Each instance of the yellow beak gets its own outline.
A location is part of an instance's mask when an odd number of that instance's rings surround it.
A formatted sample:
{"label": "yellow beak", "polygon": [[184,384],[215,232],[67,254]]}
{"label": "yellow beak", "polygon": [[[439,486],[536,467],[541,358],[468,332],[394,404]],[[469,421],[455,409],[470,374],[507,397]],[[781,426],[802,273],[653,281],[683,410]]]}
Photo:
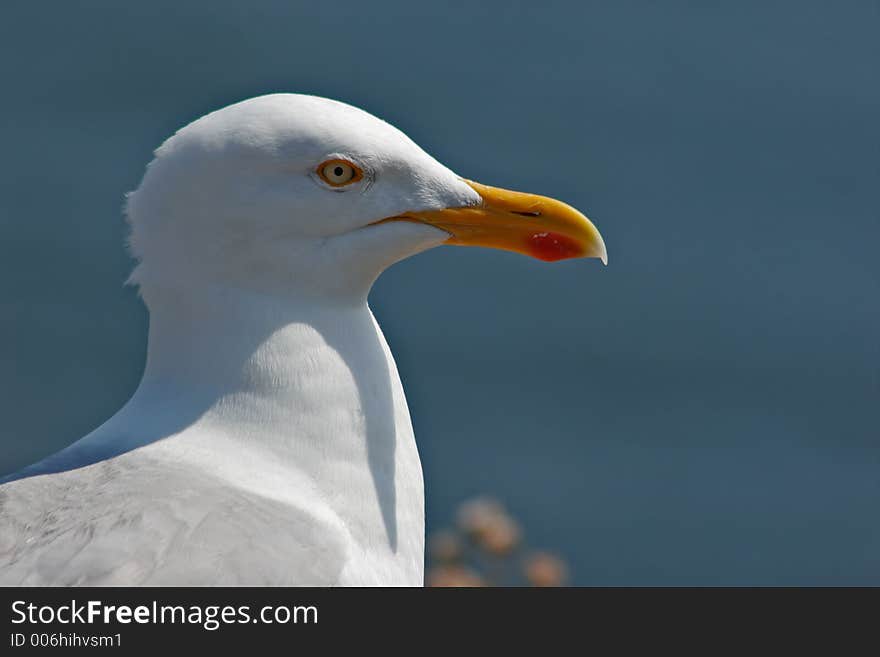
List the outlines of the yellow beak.
{"label": "yellow beak", "polygon": [[482,198],[480,205],[404,213],[376,223],[392,221],[408,221],[425,223],[445,231],[452,235],[446,242],[453,245],[490,247],[528,255],[546,261],[555,261],[569,258],[596,257],[607,265],[607,254],[603,239],[591,221],[576,209],[560,201],[546,197],[496,188],[465,180]]}

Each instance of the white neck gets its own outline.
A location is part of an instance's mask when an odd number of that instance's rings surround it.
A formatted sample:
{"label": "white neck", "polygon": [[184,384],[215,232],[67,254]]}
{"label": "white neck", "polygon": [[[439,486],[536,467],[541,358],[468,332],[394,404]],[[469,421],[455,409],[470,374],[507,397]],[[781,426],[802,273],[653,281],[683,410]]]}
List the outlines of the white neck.
{"label": "white neck", "polygon": [[[364,298],[336,302],[291,296],[283,298],[227,289],[199,290],[199,294],[159,293],[152,289],[148,302],[151,312],[146,370],[137,392],[123,410],[86,440],[110,450],[124,451],[172,436],[147,448],[206,469],[236,484],[327,516],[348,534],[363,560],[375,567],[398,569],[409,577],[421,578],[424,541],[424,504],[422,474],[405,399],[394,361]],[[119,436],[119,427],[142,427],[143,435]]]}

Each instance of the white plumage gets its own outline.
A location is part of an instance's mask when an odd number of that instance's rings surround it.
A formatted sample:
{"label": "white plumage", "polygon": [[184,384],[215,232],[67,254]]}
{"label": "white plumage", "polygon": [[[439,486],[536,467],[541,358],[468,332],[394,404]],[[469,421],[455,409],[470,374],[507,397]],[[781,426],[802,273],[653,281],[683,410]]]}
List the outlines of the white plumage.
{"label": "white plumage", "polygon": [[[453,209],[476,212],[487,196],[434,160],[395,128],[351,106],[310,96],[279,94],[249,100],[209,114],[178,132],[158,149],[142,183],[127,201],[132,251],[139,263],[133,276],[150,311],[148,354],[144,378],[130,401],[101,427],[62,451],[10,477],[0,488],[0,583],[36,585],[211,584],[422,585],[423,578],[424,522],[422,472],[404,394],[393,358],[367,304],[367,291],[383,269],[400,259],[450,240],[456,230],[418,218]],[[339,188],[321,178],[322,162],[350,161],[364,176]]]}

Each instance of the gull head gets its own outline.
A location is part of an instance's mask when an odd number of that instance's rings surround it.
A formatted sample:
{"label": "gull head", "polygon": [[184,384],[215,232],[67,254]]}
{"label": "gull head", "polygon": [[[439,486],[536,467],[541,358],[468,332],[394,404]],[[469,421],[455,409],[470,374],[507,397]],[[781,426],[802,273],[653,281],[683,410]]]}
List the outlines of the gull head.
{"label": "gull head", "polygon": [[604,243],[595,226],[579,211],[554,199],[485,186],[462,178],[438,162],[395,127],[355,107],[319,97],[293,94],[274,94],[240,102],[204,116],[179,131],[158,148],[140,186],[128,196],[127,215],[131,229],[130,248],[139,263],[131,277],[147,297],[152,289],[200,285],[233,285],[265,292],[350,296],[365,296],[376,277],[388,266],[408,256],[442,244],[499,248],[551,261],[575,257],[596,257],[607,261]]}

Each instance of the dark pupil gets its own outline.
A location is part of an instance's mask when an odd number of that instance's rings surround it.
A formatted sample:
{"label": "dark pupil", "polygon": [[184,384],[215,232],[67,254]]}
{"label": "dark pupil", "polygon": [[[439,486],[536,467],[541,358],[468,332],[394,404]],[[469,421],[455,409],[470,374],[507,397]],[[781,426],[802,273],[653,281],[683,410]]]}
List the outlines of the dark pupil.
{"label": "dark pupil", "polygon": [[338,177],[342,176],[344,172],[343,168],[341,166],[337,166],[334,170],[334,174]]}

